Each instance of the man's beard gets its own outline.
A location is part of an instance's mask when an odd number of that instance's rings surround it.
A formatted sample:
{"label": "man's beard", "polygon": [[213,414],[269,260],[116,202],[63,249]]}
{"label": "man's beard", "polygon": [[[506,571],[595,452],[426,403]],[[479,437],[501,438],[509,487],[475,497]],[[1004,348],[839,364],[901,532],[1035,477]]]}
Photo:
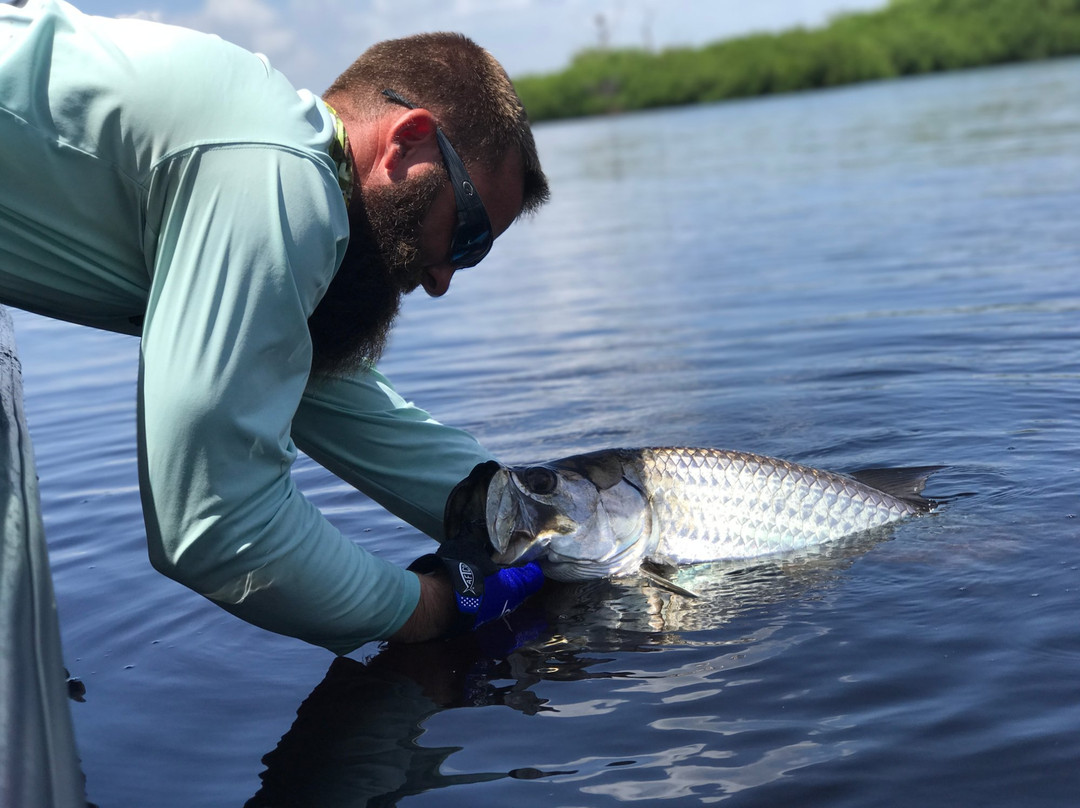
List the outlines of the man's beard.
{"label": "man's beard", "polygon": [[367,189],[362,196],[354,196],[349,210],[350,240],[340,268],[308,321],[313,347],[312,373],[333,374],[374,366],[384,351],[394,321],[400,308],[402,296],[414,290],[421,282],[420,246],[423,222],[429,209],[446,182],[446,171],[440,168],[432,168],[420,176],[395,184]]}

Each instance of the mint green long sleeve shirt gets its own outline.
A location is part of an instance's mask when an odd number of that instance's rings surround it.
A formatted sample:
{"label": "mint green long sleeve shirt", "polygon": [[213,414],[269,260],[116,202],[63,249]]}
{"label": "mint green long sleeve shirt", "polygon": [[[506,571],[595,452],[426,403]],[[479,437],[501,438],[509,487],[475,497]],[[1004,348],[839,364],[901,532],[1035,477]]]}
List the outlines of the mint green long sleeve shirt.
{"label": "mint green long sleeve shirt", "polygon": [[340,264],[349,237],[347,214],[328,149],[333,135],[332,117],[318,97],[293,88],[264,58],[205,34],[149,22],[91,17],[58,0],[30,0],[21,8],[0,4],[0,302],[68,321],[141,336],[138,409],[140,484],[150,557],[156,567],[251,623],[343,653],[396,631],[413,611],[420,593],[416,576],[372,555],[340,534],[297,489],[289,471],[299,448],[423,532],[439,539],[444,504],[453,485],[490,456],[469,434],[440,424],[402,399],[376,371],[311,381],[311,344],[306,322]]}

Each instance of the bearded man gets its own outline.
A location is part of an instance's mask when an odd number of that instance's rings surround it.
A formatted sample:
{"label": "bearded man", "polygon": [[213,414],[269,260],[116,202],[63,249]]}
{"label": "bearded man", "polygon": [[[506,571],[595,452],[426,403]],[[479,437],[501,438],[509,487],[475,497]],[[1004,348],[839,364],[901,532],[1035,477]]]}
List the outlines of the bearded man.
{"label": "bearded man", "polygon": [[[406,571],[372,555],[342,535],[297,490],[289,472],[298,447],[402,518],[441,542],[444,505],[455,485],[491,456],[470,435],[437,423],[402,399],[374,368],[402,296],[421,285],[430,296],[444,295],[456,270],[477,264],[515,218],[542,205],[548,192],[526,115],[505,72],[487,52],[457,34],[426,35],[378,44],[365,53],[320,97],[294,88],[261,57],[209,35],[144,21],[91,17],[58,0],[0,3],[0,302],[51,317],[141,337],[137,416],[140,484],[151,561],[156,568],[255,625],[345,653],[373,639],[419,640],[478,624],[518,605],[542,580],[536,566],[485,572],[449,554]],[[488,574],[486,591],[467,585]]]}

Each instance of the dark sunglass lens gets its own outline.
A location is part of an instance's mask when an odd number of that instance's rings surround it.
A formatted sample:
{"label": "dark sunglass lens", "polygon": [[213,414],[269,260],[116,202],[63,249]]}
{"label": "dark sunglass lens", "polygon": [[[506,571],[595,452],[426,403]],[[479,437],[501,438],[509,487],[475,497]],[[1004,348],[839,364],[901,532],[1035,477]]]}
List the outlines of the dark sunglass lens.
{"label": "dark sunglass lens", "polygon": [[477,265],[488,253],[492,245],[491,231],[486,222],[482,224],[476,223],[462,223],[456,228],[451,248],[451,262],[457,270]]}

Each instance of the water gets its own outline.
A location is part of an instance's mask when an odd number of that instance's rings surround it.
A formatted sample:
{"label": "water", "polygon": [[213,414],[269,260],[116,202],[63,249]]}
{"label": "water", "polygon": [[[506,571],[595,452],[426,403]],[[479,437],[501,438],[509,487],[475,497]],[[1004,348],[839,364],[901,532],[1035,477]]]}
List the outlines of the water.
{"label": "water", "polygon": [[[469,428],[507,461],[526,462],[616,445],[701,445],[756,451],[838,470],[874,465],[945,464],[930,493],[974,492],[934,515],[812,555],[739,566],[707,565],[682,572],[680,581],[704,593],[692,602],[629,581],[558,587],[499,629],[442,646],[387,651],[369,645],[345,660],[247,626],[152,571],[146,558],[136,481],[134,434],[135,341],[15,314],[68,662],[87,687],[86,702],[72,705],[91,800],[102,806],[379,805],[607,806],[623,803],[838,806],[1063,806],[1080,797],[1080,500],[1075,489],[1080,460],[1080,61],[1062,61],[860,86],[827,92],[538,127],[537,136],[555,194],[549,209],[507,233],[482,268],[459,274],[447,299],[410,301],[384,366],[401,391],[447,422]],[[296,472],[304,488],[341,529],[402,564],[431,544],[307,461]]]}

